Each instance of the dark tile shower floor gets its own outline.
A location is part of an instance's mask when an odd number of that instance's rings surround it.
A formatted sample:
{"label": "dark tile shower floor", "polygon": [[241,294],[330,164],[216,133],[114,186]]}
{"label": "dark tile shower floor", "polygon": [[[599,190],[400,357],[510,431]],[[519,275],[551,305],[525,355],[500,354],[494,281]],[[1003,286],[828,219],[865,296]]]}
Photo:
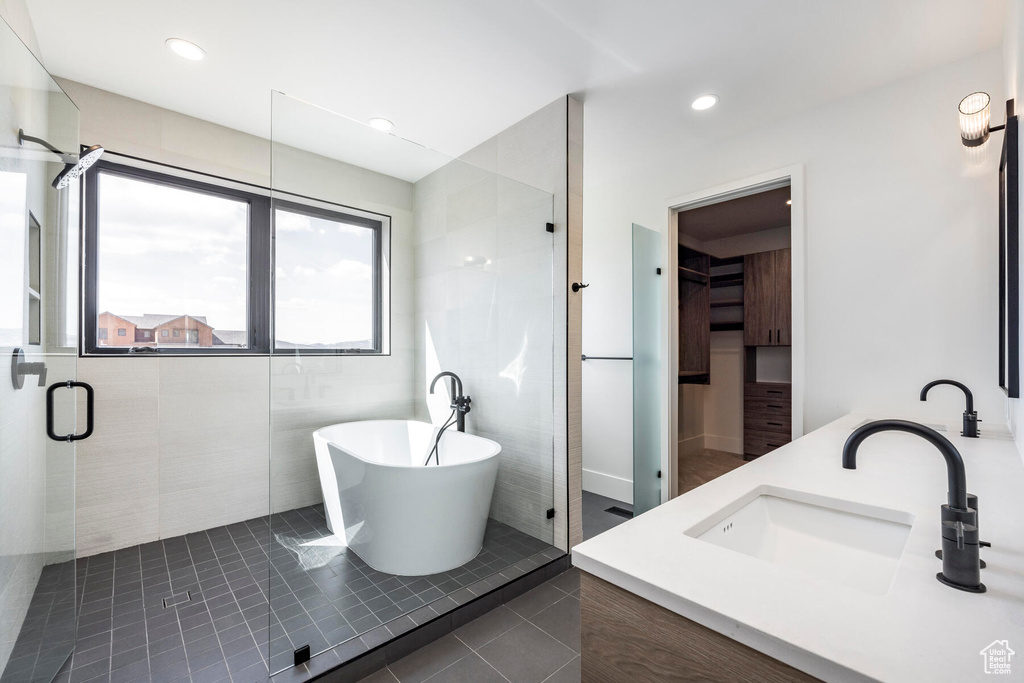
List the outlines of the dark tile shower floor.
{"label": "dark tile shower floor", "polygon": [[[501,523],[489,519],[482,552],[470,562],[450,572],[423,577],[396,576],[375,571],[353,553],[331,541],[321,505],[288,512],[77,560],[79,615],[75,651],[56,679],[61,683],[124,682],[263,683],[271,672],[285,671],[284,680],[303,680],[360,654],[562,555],[560,550]],[[39,641],[45,630],[26,626],[40,623],[53,609],[52,589],[61,566],[46,567],[11,659],[18,671],[8,667],[0,681],[30,681],[32,666],[54,650]],[[305,666],[292,668],[294,649],[308,643],[315,658]]]}

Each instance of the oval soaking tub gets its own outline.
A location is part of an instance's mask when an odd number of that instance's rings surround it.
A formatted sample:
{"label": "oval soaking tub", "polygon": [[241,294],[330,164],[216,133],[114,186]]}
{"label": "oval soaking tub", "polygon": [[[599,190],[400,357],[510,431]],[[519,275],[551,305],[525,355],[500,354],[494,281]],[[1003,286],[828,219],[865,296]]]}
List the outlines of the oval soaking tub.
{"label": "oval soaking tub", "polygon": [[440,464],[424,465],[436,437],[437,428],[429,423],[415,421],[381,420],[343,423],[321,428],[313,434],[328,528],[373,569],[395,575],[416,576],[438,573],[462,566],[481,551],[498,465],[499,443],[449,429],[440,440]]}

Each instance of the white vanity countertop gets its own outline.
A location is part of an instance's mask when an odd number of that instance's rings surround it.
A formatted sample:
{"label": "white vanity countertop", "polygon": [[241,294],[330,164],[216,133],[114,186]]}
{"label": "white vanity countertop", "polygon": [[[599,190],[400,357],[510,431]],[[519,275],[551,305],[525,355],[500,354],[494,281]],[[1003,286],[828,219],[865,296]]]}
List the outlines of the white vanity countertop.
{"label": "white vanity countertop", "polygon": [[[964,457],[969,492],[978,495],[980,536],[994,545],[980,552],[988,566],[980,574],[989,592],[975,595],[948,587],[935,580],[942,563],[933,554],[940,545],[940,505],[946,502],[946,466],[940,453],[920,437],[887,431],[867,438],[859,448],[856,471],[841,468],[842,446],[854,427],[871,415],[846,416],[794,442],[573,548],[573,564],[585,571],[823,680],[907,682],[992,680],[984,671],[981,650],[994,641],[1004,639],[1017,654],[1011,660],[1013,674],[1003,680],[1024,680],[1024,462],[1007,431],[986,423],[978,440],[959,436],[959,419],[945,421],[950,427],[945,433]],[[915,516],[905,549],[887,595],[873,594],[792,570],[685,535],[685,531],[763,484],[907,512]]]}

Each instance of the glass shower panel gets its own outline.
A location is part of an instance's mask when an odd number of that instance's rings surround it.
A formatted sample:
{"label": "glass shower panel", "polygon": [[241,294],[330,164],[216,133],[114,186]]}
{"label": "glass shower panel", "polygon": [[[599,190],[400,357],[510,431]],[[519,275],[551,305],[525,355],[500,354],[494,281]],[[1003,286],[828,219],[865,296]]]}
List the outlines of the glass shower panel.
{"label": "glass shower panel", "polygon": [[34,142],[19,143],[19,129],[73,155],[79,151],[79,112],[8,25],[0,20],[0,356],[5,364],[0,388],[0,681],[49,681],[56,675],[71,654],[76,632],[75,505],[75,442],[47,439],[47,386],[52,390],[53,430],[60,436],[82,432],[75,391],[66,385],[77,378],[77,222],[69,213],[77,201],[77,184],[58,191],[50,184],[64,166],[57,155]]}
{"label": "glass shower panel", "polygon": [[[293,667],[295,651],[309,645],[313,670],[351,658],[428,622],[562,554],[553,547],[553,286],[552,195],[279,93],[272,94],[272,188],[274,223],[275,334],[271,368],[271,613],[269,661],[272,674]],[[449,376],[431,384],[442,371],[457,374],[464,399],[459,401]],[[456,433],[460,406],[467,436]]]}
{"label": "glass shower panel", "polygon": [[663,382],[662,363],[662,291],[660,271],[664,268],[662,253],[662,235],[634,223],[632,227],[633,329],[633,482],[634,492],[633,503],[634,515],[639,515],[661,504],[661,391]]}

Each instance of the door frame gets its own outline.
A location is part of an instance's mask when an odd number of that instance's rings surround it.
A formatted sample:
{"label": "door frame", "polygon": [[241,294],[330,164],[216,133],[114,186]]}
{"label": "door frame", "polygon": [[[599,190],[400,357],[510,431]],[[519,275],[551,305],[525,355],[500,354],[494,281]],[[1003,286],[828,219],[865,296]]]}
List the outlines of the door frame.
{"label": "door frame", "polygon": [[792,307],[792,440],[804,435],[804,410],[806,383],[806,257],[805,180],[803,164],[796,164],[667,199],[666,256],[669,277],[665,278],[664,319],[667,323],[663,332],[663,348],[668,349],[663,394],[664,422],[669,428],[662,430],[662,469],[668,476],[662,478],[662,502],[678,496],[678,441],[679,437],[678,400],[679,391],[678,376],[678,241],[676,215],[679,211],[724,199],[729,195],[739,196],[789,180],[791,188]]}

